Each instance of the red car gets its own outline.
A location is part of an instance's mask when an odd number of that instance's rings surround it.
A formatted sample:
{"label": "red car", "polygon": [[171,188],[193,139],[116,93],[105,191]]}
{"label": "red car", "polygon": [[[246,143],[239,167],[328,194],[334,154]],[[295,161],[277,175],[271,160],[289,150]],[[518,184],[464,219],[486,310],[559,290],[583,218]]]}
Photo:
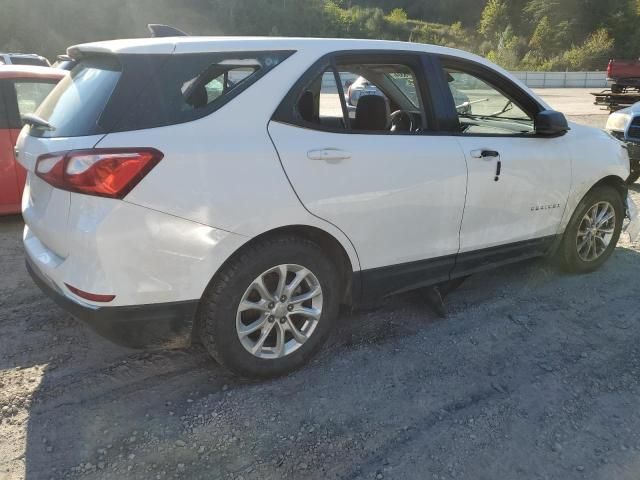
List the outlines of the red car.
{"label": "red car", "polygon": [[39,105],[58,82],[68,72],[51,68],[19,65],[0,66],[0,215],[19,213],[21,209],[21,198],[26,176],[24,169],[14,159],[14,146],[19,132],[22,127],[22,116],[34,112]]}

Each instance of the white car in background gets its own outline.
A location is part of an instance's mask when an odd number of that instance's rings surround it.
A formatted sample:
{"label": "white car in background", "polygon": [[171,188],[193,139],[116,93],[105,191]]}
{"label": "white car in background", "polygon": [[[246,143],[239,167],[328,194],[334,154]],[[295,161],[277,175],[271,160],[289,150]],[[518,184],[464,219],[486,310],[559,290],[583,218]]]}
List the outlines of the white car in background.
{"label": "white car in background", "polygon": [[[28,121],[16,144],[20,162],[29,172],[23,203],[27,265],[35,281],[63,307],[108,337],[128,346],[182,346],[197,336],[220,363],[240,375],[265,377],[283,374],[303,365],[317,352],[334,328],[340,304],[357,304],[408,290],[437,284],[527,258],[551,255],[567,270],[580,273],[596,270],[616,247],[626,213],[635,211],[627,195],[628,155],[622,145],[601,130],[572,124],[504,70],[479,57],[457,50],[411,43],[326,39],[176,37],[111,41],[72,46],[67,53],[79,62]],[[358,100],[354,119],[349,117],[341,74],[375,79],[387,98],[370,94]],[[461,113],[451,89],[464,89],[470,107]]]}
{"label": "white car in background", "polygon": [[40,66],[47,67],[51,66],[48,60],[44,57],[36,54],[14,53],[0,53],[0,65],[21,65]]}
{"label": "white car in background", "polygon": [[628,149],[630,160],[630,167],[631,173],[626,183],[633,184],[640,178],[640,101],[631,106],[614,112],[609,117],[605,129],[615,137],[626,144]]}

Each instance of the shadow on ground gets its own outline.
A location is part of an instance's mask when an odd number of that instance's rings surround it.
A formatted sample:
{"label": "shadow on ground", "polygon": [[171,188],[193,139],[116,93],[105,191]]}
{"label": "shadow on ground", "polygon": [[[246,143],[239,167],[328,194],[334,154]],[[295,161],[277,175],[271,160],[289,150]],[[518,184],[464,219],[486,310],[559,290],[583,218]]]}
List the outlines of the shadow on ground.
{"label": "shadow on ground", "polygon": [[228,376],[197,346],[185,351],[146,353],[121,349],[98,337],[42,296],[28,278],[18,258],[19,225],[0,224],[0,234],[11,239],[2,242],[2,268],[10,274],[0,279],[2,298],[0,380],[4,384],[3,401],[13,402],[29,384],[32,392],[19,407],[20,412],[4,419],[0,431],[20,443],[20,428],[26,445],[5,463],[9,478],[204,478],[344,478],[470,478],[475,479],[516,478],[637,478],[640,471],[640,412],[637,408],[640,326],[638,309],[640,253],[621,247],[601,271],[587,276],[566,276],[539,260],[472,277],[449,301],[450,317],[437,321],[417,293],[407,294],[343,317],[334,341],[306,368],[287,377],[267,382],[247,382]]}

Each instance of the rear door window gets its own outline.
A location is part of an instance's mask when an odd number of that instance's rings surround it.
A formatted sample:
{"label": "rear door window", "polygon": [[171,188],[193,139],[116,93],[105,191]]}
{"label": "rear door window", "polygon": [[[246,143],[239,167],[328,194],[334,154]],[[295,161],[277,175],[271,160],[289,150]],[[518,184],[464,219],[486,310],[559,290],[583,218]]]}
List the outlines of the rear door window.
{"label": "rear door window", "polygon": [[[318,68],[313,66],[299,81],[282,103],[274,115],[274,120],[295,124],[308,128],[341,132],[378,134],[382,133],[399,134],[420,134],[428,129],[427,116],[420,85],[426,83],[417,55],[391,52],[387,54],[347,54],[336,57],[335,67],[331,65],[309,81],[305,79]],[[323,59],[319,65],[327,61]]]}

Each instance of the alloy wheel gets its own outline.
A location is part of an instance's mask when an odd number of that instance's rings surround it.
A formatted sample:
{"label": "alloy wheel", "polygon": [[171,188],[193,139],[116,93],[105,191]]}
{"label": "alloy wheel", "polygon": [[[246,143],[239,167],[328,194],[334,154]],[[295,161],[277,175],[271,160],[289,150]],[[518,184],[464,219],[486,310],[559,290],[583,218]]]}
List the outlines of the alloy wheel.
{"label": "alloy wheel", "polygon": [[317,277],[307,268],[294,264],[281,264],[264,272],[255,279],[247,289],[242,297],[237,310],[236,321],[236,329],[239,340],[247,351],[258,358],[271,359],[284,357],[299,349],[313,334],[321,318],[323,302],[323,292]]}
{"label": "alloy wheel", "polygon": [[586,262],[592,262],[600,258],[609,246],[614,235],[616,224],[616,215],[614,207],[608,201],[601,201],[592,206],[583,217],[579,226],[576,240],[577,252],[580,259]]}

